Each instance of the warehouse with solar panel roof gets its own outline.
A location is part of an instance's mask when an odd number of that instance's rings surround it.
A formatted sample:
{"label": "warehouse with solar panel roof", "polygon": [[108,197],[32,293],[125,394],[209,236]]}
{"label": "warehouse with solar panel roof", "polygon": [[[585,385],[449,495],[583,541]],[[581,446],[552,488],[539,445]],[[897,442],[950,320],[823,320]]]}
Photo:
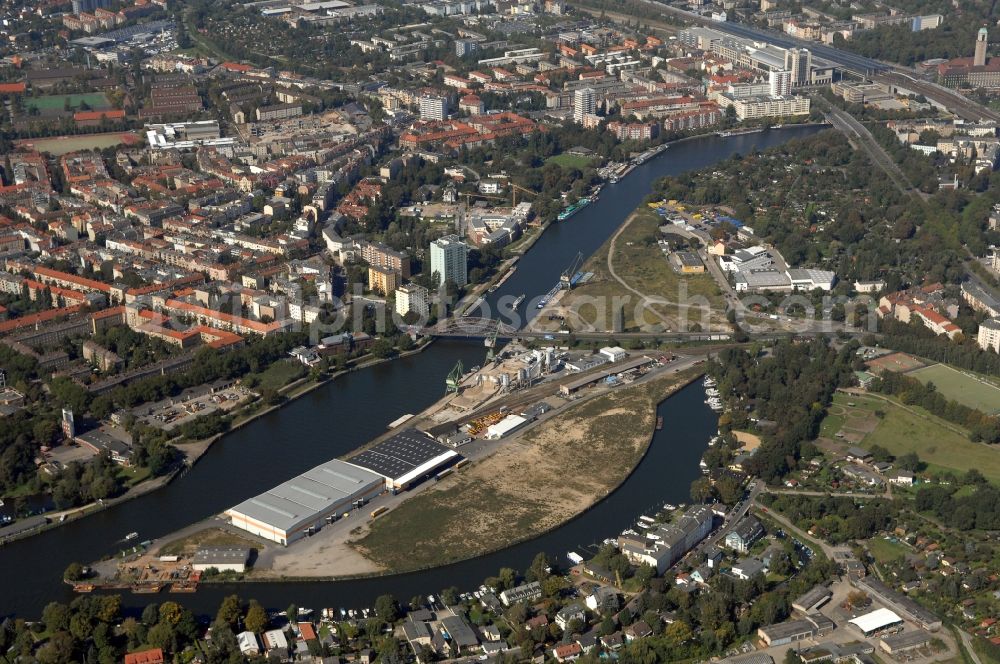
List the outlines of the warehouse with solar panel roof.
{"label": "warehouse with solar panel roof", "polygon": [[409,428],[394,434],[385,440],[346,461],[335,459],[322,464],[259,495],[246,500],[225,512],[232,525],[269,540],[285,545],[312,534],[327,524],[344,517],[385,491],[397,492],[411,487],[442,469],[462,460],[458,454],[417,429]]}

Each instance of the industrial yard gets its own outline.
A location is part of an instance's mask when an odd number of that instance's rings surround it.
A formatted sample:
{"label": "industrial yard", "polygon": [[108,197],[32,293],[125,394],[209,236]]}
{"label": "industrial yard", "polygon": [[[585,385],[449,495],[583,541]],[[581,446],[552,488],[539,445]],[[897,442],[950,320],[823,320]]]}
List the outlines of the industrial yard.
{"label": "industrial yard", "polygon": [[[605,496],[627,477],[643,455],[655,425],[655,405],[697,376],[696,359],[627,358],[621,349],[606,349],[607,353],[569,353],[555,349],[531,351],[514,345],[486,367],[464,376],[456,390],[422,414],[399,422],[384,436],[344,460],[333,459],[221,514],[147,545],[146,557],[172,553],[210,532],[251,542],[256,555],[251,575],[261,578],[338,577],[415,568],[438,562],[458,560],[537,535],[573,517]],[[475,410],[456,409],[451,405],[458,398],[492,380],[498,384]],[[532,379],[515,372],[506,389],[500,385],[501,366],[511,370],[537,356],[540,364]],[[532,487],[555,483],[570,465],[578,469],[573,482],[542,498]],[[457,518],[470,525],[457,535],[446,526]]]}
{"label": "industrial yard", "polygon": [[[546,400],[556,406],[535,426],[511,437],[488,456],[474,460],[468,469],[442,480],[364,528],[351,539],[358,550],[387,570],[400,571],[464,559],[535,536],[570,519],[608,494],[630,474],[648,446],[655,424],[655,405],[698,375],[697,369],[674,373],[672,369],[690,366],[691,360],[652,374],[632,387],[615,390],[609,387],[596,387],[593,396],[574,403],[555,397]],[[571,479],[566,476],[566,468],[574,468]],[[457,522],[464,525],[458,531],[451,526]],[[543,485],[551,490],[538,492]]]}

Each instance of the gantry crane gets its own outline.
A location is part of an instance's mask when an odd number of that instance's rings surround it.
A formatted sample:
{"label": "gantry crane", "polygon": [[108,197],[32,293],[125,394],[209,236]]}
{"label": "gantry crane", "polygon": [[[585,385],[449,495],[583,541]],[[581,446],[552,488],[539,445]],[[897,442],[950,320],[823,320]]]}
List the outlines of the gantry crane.
{"label": "gantry crane", "polygon": [[462,376],[464,375],[464,366],[460,359],[456,364],[446,378],[446,394],[453,393],[458,393]]}
{"label": "gantry crane", "polygon": [[573,278],[576,274],[582,265],[584,260],[581,252],[578,252],[571,264],[561,273],[560,280],[561,287],[565,289],[570,289],[574,286]]}

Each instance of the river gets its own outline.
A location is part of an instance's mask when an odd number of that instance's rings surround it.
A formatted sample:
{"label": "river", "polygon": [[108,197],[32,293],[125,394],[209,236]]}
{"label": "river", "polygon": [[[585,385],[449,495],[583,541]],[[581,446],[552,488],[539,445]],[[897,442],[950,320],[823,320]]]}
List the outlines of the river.
{"label": "river", "polygon": [[[50,600],[70,601],[72,593],[60,578],[68,563],[92,561],[118,550],[123,535],[136,530],[142,539],[154,539],[217,513],[330,458],[343,455],[384,432],[387,424],[405,413],[417,413],[443,396],[445,377],[459,359],[467,367],[482,363],[486,354],[481,342],[436,341],[425,352],[346,375],[263,417],[217,442],[191,471],[164,488],[93,515],[0,548],[0,616],[13,613],[35,619]],[[698,461],[716,427],[716,416],[704,405],[701,387],[692,384],[659,406],[666,426],[655,436],[648,454],[620,489],[578,518],[540,538],[476,559],[412,574],[337,582],[204,585],[195,595],[123,596],[123,606],[137,607],[169,597],[200,613],[214,613],[223,596],[235,591],[245,598],[254,597],[269,607],[282,608],[293,602],[314,608],[371,606],[376,596],[388,592],[405,601],[415,594],[436,593],[451,584],[468,591],[503,566],[523,569],[540,550],[563,558],[566,552],[615,535],[640,513],[667,502],[686,502],[691,481],[698,476]],[[521,311],[528,316],[535,312],[530,301],[548,291],[578,251],[590,256],[650,191],[655,178],[705,167],[735,154],[769,147],[817,132],[819,127],[789,127],[727,138],[709,136],[675,144],[618,183],[604,187],[599,201],[550,229],[518,263],[518,270],[486,302],[494,311],[500,299],[528,295]]]}

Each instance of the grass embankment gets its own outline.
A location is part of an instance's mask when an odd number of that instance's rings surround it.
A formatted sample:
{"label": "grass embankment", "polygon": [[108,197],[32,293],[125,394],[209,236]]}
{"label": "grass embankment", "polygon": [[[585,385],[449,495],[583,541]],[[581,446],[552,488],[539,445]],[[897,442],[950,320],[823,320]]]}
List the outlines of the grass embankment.
{"label": "grass embankment", "polygon": [[218,528],[212,528],[199,531],[188,536],[167,543],[159,549],[158,555],[193,555],[199,548],[210,547],[230,547],[257,548],[258,544],[251,540]]}
{"label": "grass embankment", "polygon": [[[707,302],[711,311],[710,323],[724,323],[725,306],[721,291],[709,273],[683,275],[676,273],[657,243],[662,218],[644,205],[635,211],[634,216],[620,235],[609,238],[594,255],[587,260],[583,270],[595,274],[591,280],[567,293],[561,303],[565,309],[575,310],[598,330],[611,330],[614,312],[613,298],[621,298],[618,302],[624,306],[622,319],[623,331],[640,331],[641,326],[666,325],[672,330],[680,330],[680,318],[686,317],[688,330],[697,323],[705,328],[704,307],[680,309],[677,302],[700,303]],[[648,305],[651,311],[636,308],[642,299],[615,279],[608,269],[608,255],[614,242],[612,261],[616,274],[629,286],[645,296],[661,299],[671,304]],[[595,300],[603,304],[600,308],[588,303]]]}
{"label": "grass embankment", "polygon": [[669,374],[633,387],[625,387],[568,407],[564,412],[509,441],[494,454],[428,488],[370,524],[368,533],[352,543],[362,554],[392,573],[446,564],[479,555],[534,537],[563,523],[603,498],[627,478],[647,450],[655,424],[655,405],[701,373],[695,369],[677,374]]}
{"label": "grass embankment", "polygon": [[[821,435],[831,438],[840,431],[852,439],[858,438],[857,444],[867,447],[880,445],[896,456],[912,452],[916,453],[932,472],[950,471],[960,473],[975,468],[993,483],[1000,483],[1000,450],[985,444],[973,442],[956,427],[916,407],[904,407],[893,400],[867,396],[838,393],[834,396],[833,407],[821,426]],[[874,414],[879,410],[885,415],[880,418]]]}

